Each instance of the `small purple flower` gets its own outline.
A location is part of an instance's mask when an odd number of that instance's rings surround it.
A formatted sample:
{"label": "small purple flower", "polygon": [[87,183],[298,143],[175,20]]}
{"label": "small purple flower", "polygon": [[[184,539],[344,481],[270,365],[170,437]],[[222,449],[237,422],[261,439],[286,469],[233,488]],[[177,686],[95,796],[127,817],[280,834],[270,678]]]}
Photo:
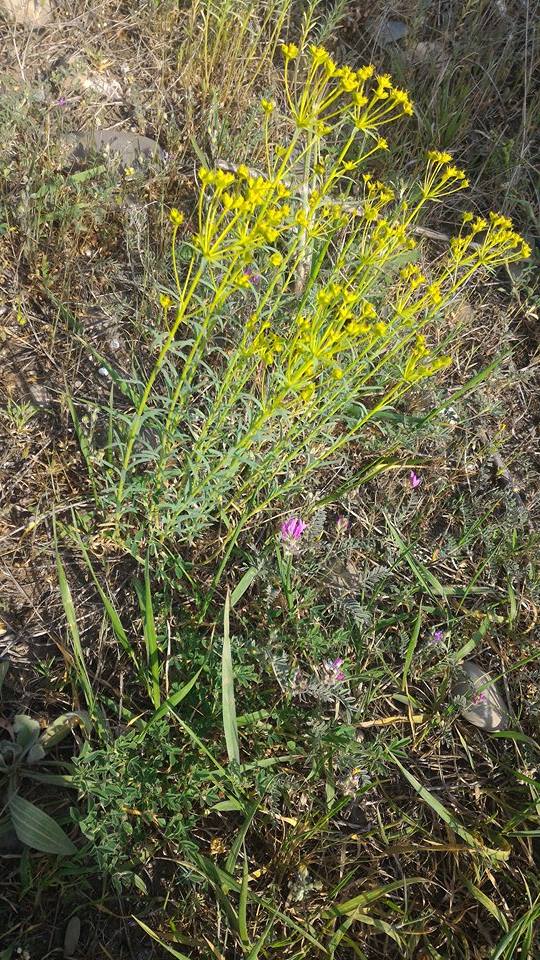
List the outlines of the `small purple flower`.
{"label": "small purple flower", "polygon": [[488,702],[487,701],[487,697],[485,693],[481,692],[476,694],[475,694],[472,699],[472,703],[473,705],[477,705]]}
{"label": "small purple flower", "polygon": [[260,283],[262,279],[262,276],[250,269],[244,270],[244,275],[253,286],[257,287]]}
{"label": "small purple flower", "polygon": [[409,479],[411,488],[416,489],[422,482],[422,478],[418,477],[418,476],[414,470],[411,470]]}
{"label": "small purple flower", "polygon": [[432,637],[432,642],[436,644],[441,643],[444,639],[444,631],[441,629],[436,629],[433,634]]}
{"label": "small purple flower", "polygon": [[306,528],[306,523],[299,518],[291,518],[283,522],[281,526],[281,536],[283,540],[288,540],[299,541]]}
{"label": "small purple flower", "polygon": [[56,105],[62,107],[66,105],[67,101],[65,96],[60,96],[56,101]]}
{"label": "small purple flower", "polygon": [[344,662],[344,658],[336,658],[336,659],[325,662],[325,667],[333,676],[332,678],[337,681],[345,680],[345,673],[340,669]]}

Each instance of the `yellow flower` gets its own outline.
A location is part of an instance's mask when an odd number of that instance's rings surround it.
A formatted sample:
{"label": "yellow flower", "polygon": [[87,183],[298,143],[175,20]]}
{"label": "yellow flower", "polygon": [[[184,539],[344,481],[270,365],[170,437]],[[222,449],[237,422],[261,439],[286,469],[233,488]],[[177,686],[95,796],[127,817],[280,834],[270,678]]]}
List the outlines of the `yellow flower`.
{"label": "yellow flower", "polygon": [[274,101],[269,100],[265,98],[261,98],[261,105],[264,112],[269,115],[274,111],[275,105]]}
{"label": "yellow flower", "polygon": [[288,44],[281,44],[281,50],[286,61],[294,59],[298,56],[299,50],[298,46],[293,43]]}
{"label": "yellow flower", "polygon": [[440,283],[434,282],[428,286],[427,291],[428,295],[432,302],[435,306],[439,305],[442,301],[442,296],[440,287]]}
{"label": "yellow flower", "polygon": [[319,65],[326,62],[329,58],[329,54],[322,46],[312,45],[309,47],[309,51],[314,64]]}
{"label": "yellow flower", "polygon": [[282,264],[283,260],[283,256],[279,253],[277,252],[273,254],[272,254],[270,258],[270,262],[273,266],[278,267]]}
{"label": "yellow flower", "polygon": [[184,215],[176,208],[172,208],[169,215],[170,222],[172,223],[175,228],[181,226],[184,221]]}
{"label": "yellow flower", "polygon": [[357,71],[357,75],[359,82],[364,82],[372,77],[375,71],[375,66],[371,64],[365,66],[361,68]]}
{"label": "yellow flower", "polygon": [[446,152],[442,152],[437,150],[431,150],[427,152],[427,158],[433,162],[442,164],[451,163],[453,159],[452,155]]}
{"label": "yellow flower", "polygon": [[162,293],[159,298],[160,305],[164,310],[168,310],[172,306],[173,302],[171,298],[167,295]]}

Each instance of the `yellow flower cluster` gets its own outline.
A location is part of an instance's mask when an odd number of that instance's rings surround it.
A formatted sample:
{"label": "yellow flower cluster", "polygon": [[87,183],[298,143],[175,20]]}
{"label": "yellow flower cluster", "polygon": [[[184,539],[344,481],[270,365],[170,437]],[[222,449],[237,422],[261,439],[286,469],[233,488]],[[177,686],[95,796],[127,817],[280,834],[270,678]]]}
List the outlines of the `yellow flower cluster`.
{"label": "yellow flower cluster", "polygon": [[[488,267],[493,267],[506,263],[529,258],[531,254],[531,248],[514,228],[511,219],[499,213],[491,212],[488,220],[481,217],[476,217],[471,213],[466,213],[463,218],[463,225],[459,235],[451,239],[450,244],[451,255],[456,265],[471,267],[475,264]],[[469,223],[467,233],[463,228]]]}
{"label": "yellow flower cluster", "polygon": [[454,165],[451,154],[444,152],[433,150],[427,153],[428,161],[423,183],[421,188],[423,199],[438,202],[456,192],[469,186],[465,172]]}
{"label": "yellow flower cluster", "polygon": [[[199,199],[199,230],[193,242],[203,255],[210,262],[241,255],[246,263],[250,261],[255,250],[275,243],[283,232],[291,226],[291,206],[283,201],[290,196],[290,192],[280,179],[271,180],[261,176],[254,176],[245,165],[241,165],[236,173],[220,170],[211,171],[204,167],[200,168],[198,174],[202,187]],[[207,207],[202,206],[207,189],[211,190],[211,198]]]}
{"label": "yellow flower cluster", "polygon": [[374,65],[367,65],[356,71],[347,66],[338,66],[327,51],[321,46],[313,45],[309,47],[310,69],[297,97],[291,89],[287,69],[290,62],[298,56],[299,50],[295,44],[283,44],[281,48],[286,63],[285,78],[288,104],[298,127],[302,129],[311,129],[318,137],[324,137],[333,130],[335,125],[346,117],[351,120],[358,131],[372,134],[382,125],[413,114],[413,105],[407,92],[395,86],[389,74],[376,75]]}

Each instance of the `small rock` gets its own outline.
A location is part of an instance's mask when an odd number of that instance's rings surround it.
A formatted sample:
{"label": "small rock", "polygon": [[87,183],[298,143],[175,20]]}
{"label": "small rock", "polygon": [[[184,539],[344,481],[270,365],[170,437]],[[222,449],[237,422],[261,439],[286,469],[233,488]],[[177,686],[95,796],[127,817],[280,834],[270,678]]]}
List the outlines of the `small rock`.
{"label": "small rock", "polygon": [[447,66],[450,61],[448,52],[443,43],[436,41],[420,41],[410,49],[410,57],[414,64],[438,67]]}
{"label": "small rock", "polygon": [[0,0],[0,10],[4,10],[9,17],[17,24],[29,27],[43,27],[52,20],[52,11],[49,0]]}
{"label": "small rock", "polygon": [[71,917],[66,927],[64,938],[64,945],[63,954],[65,958],[72,957],[76,949],[79,942],[81,929],[81,923],[79,917],[75,915],[76,916]]}
{"label": "small rock", "polygon": [[368,29],[375,41],[384,46],[399,41],[408,35],[408,29],[406,25],[403,21],[394,19],[375,20],[368,25]]}
{"label": "small rock", "polygon": [[70,149],[70,158],[73,162],[85,160],[93,153],[104,152],[112,158],[117,158],[123,166],[145,166],[152,160],[165,160],[165,153],[155,140],[129,131],[112,129],[114,130],[94,130],[68,134],[63,137],[63,141]]}
{"label": "small rock", "polygon": [[460,666],[464,676],[457,679],[454,685],[454,695],[467,699],[467,705],[460,711],[463,718],[476,726],[489,732],[504,729],[508,721],[508,709],[495,683],[487,672],[474,661],[464,661]]}

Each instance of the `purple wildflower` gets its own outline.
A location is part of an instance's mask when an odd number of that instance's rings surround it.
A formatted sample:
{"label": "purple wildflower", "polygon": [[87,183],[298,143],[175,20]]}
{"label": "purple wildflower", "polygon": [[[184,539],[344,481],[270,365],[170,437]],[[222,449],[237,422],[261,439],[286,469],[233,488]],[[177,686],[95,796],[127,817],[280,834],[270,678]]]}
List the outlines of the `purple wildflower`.
{"label": "purple wildflower", "polygon": [[432,638],[432,642],[437,644],[442,642],[444,639],[444,632],[442,629],[438,629],[434,631]]}
{"label": "purple wildflower", "polygon": [[412,489],[416,489],[422,482],[422,478],[418,477],[418,476],[414,470],[411,470],[409,479],[410,483]]}
{"label": "purple wildflower", "polygon": [[344,658],[335,658],[334,660],[326,661],[325,664],[326,669],[332,674],[332,679],[337,681],[341,681],[345,680],[345,673],[340,669],[344,662]]}
{"label": "purple wildflower", "polygon": [[488,702],[487,701],[487,697],[485,693],[481,692],[476,694],[475,694],[472,699],[472,703],[473,705],[477,705]]}
{"label": "purple wildflower", "polygon": [[262,276],[250,269],[244,271],[244,275],[253,286],[257,287],[260,283],[262,279]]}
{"label": "purple wildflower", "polygon": [[306,523],[299,518],[291,518],[283,522],[281,526],[281,536],[283,540],[289,540],[298,541],[301,537],[306,528]]}
{"label": "purple wildflower", "polygon": [[62,107],[66,105],[67,101],[65,96],[60,96],[56,101],[56,105]]}

